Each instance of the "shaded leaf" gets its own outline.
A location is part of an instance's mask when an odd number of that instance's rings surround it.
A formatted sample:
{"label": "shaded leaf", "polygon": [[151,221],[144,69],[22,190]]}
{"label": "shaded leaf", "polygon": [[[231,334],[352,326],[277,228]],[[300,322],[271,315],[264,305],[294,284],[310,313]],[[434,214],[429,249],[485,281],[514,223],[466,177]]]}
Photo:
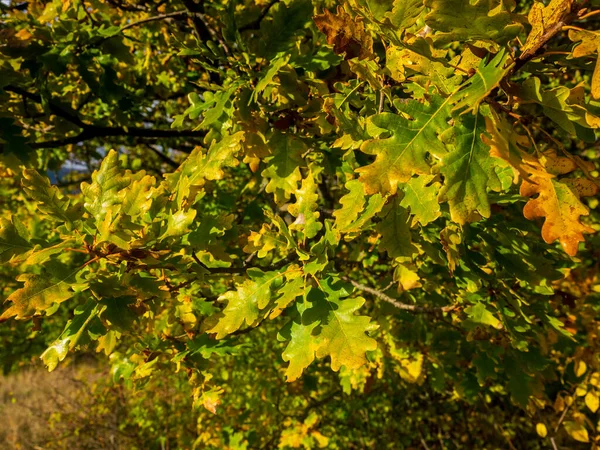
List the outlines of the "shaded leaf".
{"label": "shaded leaf", "polygon": [[514,38],[522,28],[520,24],[514,22],[510,11],[502,0],[478,0],[474,1],[452,0],[425,0],[425,6],[431,9],[424,21],[433,29],[439,32],[435,35],[436,45],[442,45],[454,41],[464,41],[489,40],[504,43]]}
{"label": "shaded leaf", "polygon": [[322,14],[314,16],[314,21],[320,31],[326,35],[328,44],[333,45],[334,53],[341,54],[345,53],[345,59],[351,59],[357,57],[364,59],[371,56],[373,49],[373,42],[372,38],[365,27],[360,17],[350,15],[340,6],[338,6],[336,15],[327,10]]}

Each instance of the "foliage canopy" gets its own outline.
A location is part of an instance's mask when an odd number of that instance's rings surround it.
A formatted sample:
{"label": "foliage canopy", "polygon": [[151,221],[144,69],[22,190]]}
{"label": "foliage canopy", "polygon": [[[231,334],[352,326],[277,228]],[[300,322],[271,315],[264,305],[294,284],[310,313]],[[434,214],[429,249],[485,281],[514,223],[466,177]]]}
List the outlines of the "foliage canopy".
{"label": "foliage canopy", "polygon": [[[484,448],[485,444],[534,449],[551,444],[587,448],[599,441],[596,412],[600,403],[599,297],[598,132],[600,125],[600,15],[595,1],[435,0],[207,0],[203,1],[57,0],[1,3],[0,42],[0,266],[5,371],[29,357],[21,345],[29,341],[51,371],[78,348],[107,354],[115,382],[148,387],[159,377],[185,377],[202,432],[180,447],[215,448],[408,448],[428,442],[446,448]],[[352,411],[334,402],[345,398],[377,416],[368,431],[353,424]],[[448,426],[461,407],[470,411],[462,427]],[[489,436],[490,410],[503,415],[504,426],[493,423],[494,437]],[[397,423],[387,420],[407,409],[413,416]],[[419,423],[434,420],[422,431]]]}

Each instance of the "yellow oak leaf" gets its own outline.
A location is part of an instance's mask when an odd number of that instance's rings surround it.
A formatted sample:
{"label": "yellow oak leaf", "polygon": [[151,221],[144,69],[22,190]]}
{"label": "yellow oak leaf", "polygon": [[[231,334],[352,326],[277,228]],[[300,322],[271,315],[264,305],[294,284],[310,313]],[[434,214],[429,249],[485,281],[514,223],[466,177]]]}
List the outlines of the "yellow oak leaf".
{"label": "yellow oak leaf", "polygon": [[535,2],[529,13],[528,18],[532,28],[525,43],[522,48],[521,59],[525,59],[536,53],[542,47],[546,41],[546,36],[553,33],[564,25],[562,21],[571,11],[573,0],[553,0],[546,6],[540,2]]}
{"label": "yellow oak leaf", "polygon": [[569,30],[569,38],[574,42],[581,42],[572,50],[572,56],[576,58],[590,55],[594,53],[598,53],[598,57],[591,80],[591,94],[593,98],[597,100],[600,99],[600,32],[587,30]]}

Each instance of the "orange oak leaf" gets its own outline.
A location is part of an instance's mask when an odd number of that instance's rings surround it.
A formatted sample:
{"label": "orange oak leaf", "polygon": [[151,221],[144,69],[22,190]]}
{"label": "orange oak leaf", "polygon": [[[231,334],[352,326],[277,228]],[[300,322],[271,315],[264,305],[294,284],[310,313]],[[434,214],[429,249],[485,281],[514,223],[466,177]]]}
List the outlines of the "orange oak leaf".
{"label": "orange oak leaf", "polygon": [[537,198],[531,198],[525,206],[523,212],[525,217],[530,220],[541,218],[545,219],[542,229],[542,237],[548,244],[558,240],[565,252],[571,256],[575,256],[577,252],[579,243],[584,241],[583,233],[592,233],[596,231],[582,223],[580,218],[589,214],[588,208],[580,201],[580,197],[595,195],[598,191],[598,187],[590,180],[583,178],[564,178],[559,180],[556,175],[567,173],[575,169],[575,164],[569,159],[551,154],[546,157],[545,167],[535,164],[531,164],[532,172],[528,180],[523,181],[520,190],[521,196],[530,197],[538,194]]}
{"label": "orange oak leaf", "polygon": [[[592,181],[586,178],[558,178],[558,176],[569,174],[578,168],[576,157],[570,158],[559,156],[554,152],[549,152],[539,159],[523,150],[527,145],[523,137],[514,132],[506,120],[494,115],[494,120],[487,120],[487,135],[482,138],[490,147],[490,154],[509,163],[514,171],[516,184],[519,177],[523,179],[520,189],[520,194],[529,199],[523,210],[525,218],[532,220],[543,217],[542,236],[545,242],[552,243],[558,240],[565,252],[571,256],[576,255],[579,243],[584,241],[583,234],[596,231],[581,222],[581,217],[589,215],[588,208],[580,201],[581,197],[592,196],[598,193],[598,186]],[[586,163],[579,161],[580,165]]]}

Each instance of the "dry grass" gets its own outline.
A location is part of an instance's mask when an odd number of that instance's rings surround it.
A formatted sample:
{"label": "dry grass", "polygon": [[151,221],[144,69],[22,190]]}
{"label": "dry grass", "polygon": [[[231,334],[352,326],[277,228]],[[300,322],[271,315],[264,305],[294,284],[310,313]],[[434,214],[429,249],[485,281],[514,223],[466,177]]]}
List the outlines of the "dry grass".
{"label": "dry grass", "polygon": [[29,370],[0,378],[0,449],[46,450],[51,449],[123,449],[136,448],[134,436],[128,436],[120,427],[120,414],[123,414],[119,388],[109,387],[100,382],[105,375],[91,365],[79,365],[60,368],[50,374],[42,368]]}

